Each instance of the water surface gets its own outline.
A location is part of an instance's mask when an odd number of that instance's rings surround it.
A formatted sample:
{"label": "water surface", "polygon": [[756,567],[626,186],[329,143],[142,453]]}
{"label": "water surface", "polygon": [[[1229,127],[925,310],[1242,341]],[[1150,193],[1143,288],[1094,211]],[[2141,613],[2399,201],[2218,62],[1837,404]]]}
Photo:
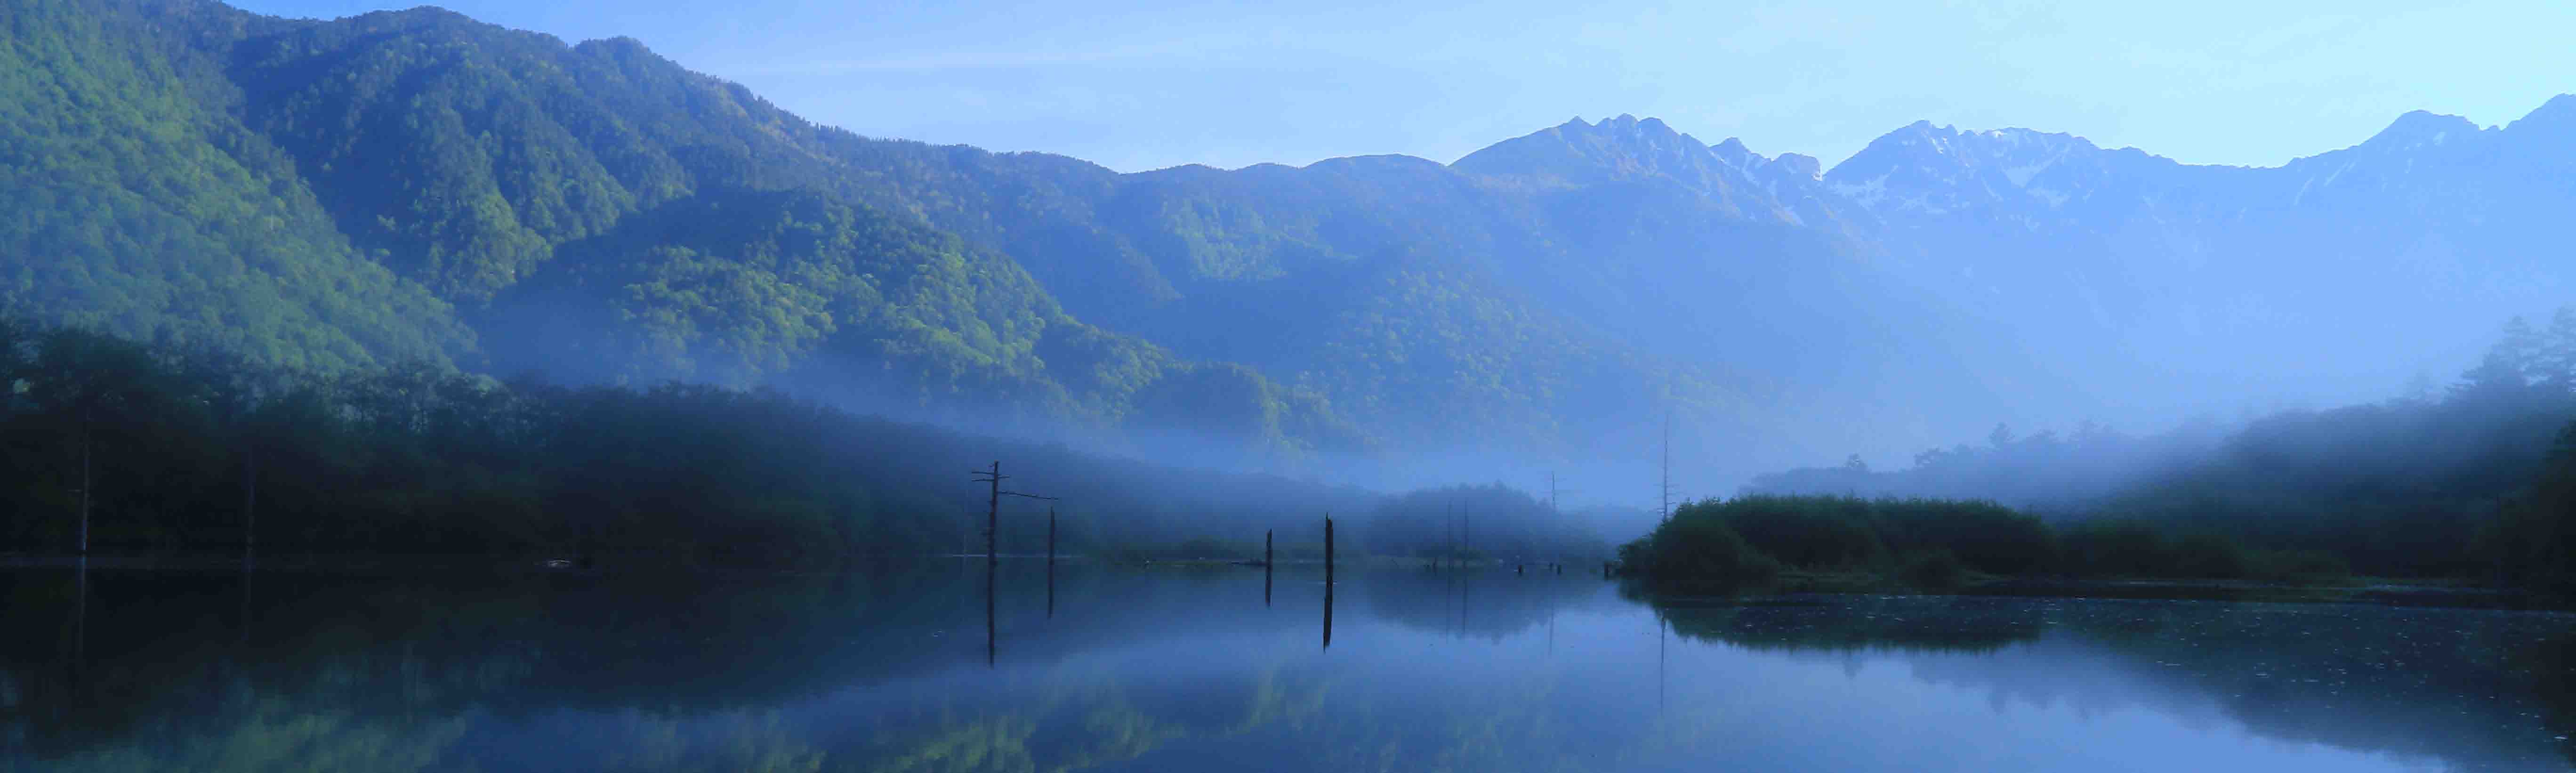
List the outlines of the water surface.
{"label": "water surface", "polygon": [[1595,576],[1388,569],[1342,572],[1329,609],[1319,573],[1238,568],[1127,570],[1079,565],[1005,564],[989,586],[980,560],[830,574],[637,576],[467,572],[432,577],[291,571],[0,570],[0,770],[1404,771],[2007,770],[2570,770],[2576,705],[2576,616],[2554,613],[2319,605],[1926,597],[1816,597],[1657,605],[1629,599]]}

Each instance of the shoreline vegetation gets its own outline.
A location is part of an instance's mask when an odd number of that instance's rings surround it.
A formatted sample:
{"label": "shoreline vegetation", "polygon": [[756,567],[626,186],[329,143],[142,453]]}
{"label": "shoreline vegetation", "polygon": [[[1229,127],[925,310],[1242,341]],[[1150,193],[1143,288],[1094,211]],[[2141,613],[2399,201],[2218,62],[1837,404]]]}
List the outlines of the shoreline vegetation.
{"label": "shoreline vegetation", "polygon": [[[1055,496],[1056,550],[1122,560],[1260,557],[1262,534],[1275,531],[1282,560],[1320,559],[1325,514],[1341,515],[1344,555],[1503,555],[1598,560],[1610,547],[1573,518],[1505,485],[1457,486],[1393,495],[1272,475],[1194,470],[1076,451],[1060,443],[990,437],[852,413],[771,391],[688,384],[564,387],[527,379],[500,380],[429,363],[318,374],[256,364],[212,347],[153,346],[77,329],[0,320],[0,555],[232,553],[526,556],[530,559],[635,556],[654,564],[794,568],[983,551],[988,495],[966,472],[1003,459],[1013,488]],[[1049,507],[1005,500],[998,521],[1001,553],[1042,556],[1049,539]],[[1473,542],[1443,541],[1458,514],[1471,518]]]}
{"label": "shoreline vegetation", "polygon": [[[1618,572],[1632,590],[1668,597],[1911,592],[1963,595],[2415,604],[2454,606],[2565,606],[2570,599],[2562,587],[2513,579],[2557,577],[2566,555],[2520,549],[2504,535],[2536,531],[2535,502],[2521,502],[2488,531],[2477,552],[2495,562],[2486,576],[2361,576],[2342,555],[2296,546],[2255,546],[2230,533],[2125,520],[2054,523],[1991,502],[1834,496],[1751,495],[1686,503],[1652,533],[1619,548]],[[2553,464],[2576,466],[2576,427]]]}
{"label": "shoreline vegetation", "polygon": [[[148,346],[89,331],[0,323],[0,545],[23,555],[143,555],[255,550],[262,554],[482,555],[532,560],[603,558],[632,565],[802,569],[978,552],[983,519],[961,473],[994,455],[1010,460],[1015,484],[1063,497],[1061,554],[1126,565],[1261,564],[1260,534],[1274,530],[1280,564],[1320,561],[1322,514],[1346,512],[1345,560],[1379,566],[1565,567],[1589,575],[1609,556],[1641,590],[1680,596],[1770,590],[1871,593],[1893,589],[2034,595],[2162,594],[2181,597],[2418,598],[2449,586],[2560,600],[2576,597],[2576,429],[2565,432],[2519,489],[2445,494],[2484,507],[2474,523],[2461,507],[2435,513],[2443,540],[2407,540],[2409,517],[2301,518],[2293,530],[2257,519],[2047,518],[1991,502],[1952,499],[1758,494],[1688,503],[1646,537],[1615,549],[1548,504],[1500,484],[1385,494],[1259,475],[1198,475],[1190,487],[1171,487],[1172,468],[856,415],[771,392],[693,385],[573,388],[491,378],[428,365],[318,375],[249,364],[214,349]],[[1047,522],[1041,509],[1004,518],[1003,554],[1040,556]],[[2441,404],[2476,407],[2489,388]],[[959,478],[947,492],[927,482]]]}
{"label": "shoreline vegetation", "polygon": [[2478,590],[2558,606],[2576,599],[2576,358],[2576,306],[2561,308],[2545,327],[2511,318],[2480,361],[2443,390],[2424,377],[2396,400],[2323,411],[2287,410],[2226,431],[2186,427],[2160,437],[2131,438],[2090,422],[2067,438],[2043,431],[2023,438],[2000,424],[1983,445],[1926,450],[1908,470],[1874,471],[1856,455],[1839,467],[1799,469],[1758,477],[1739,499],[1688,503],[1646,537],[1620,549],[1629,575],[1656,593],[1698,594],[1771,586],[1816,589],[1916,588],[1937,591],[2361,598],[2443,598]]}

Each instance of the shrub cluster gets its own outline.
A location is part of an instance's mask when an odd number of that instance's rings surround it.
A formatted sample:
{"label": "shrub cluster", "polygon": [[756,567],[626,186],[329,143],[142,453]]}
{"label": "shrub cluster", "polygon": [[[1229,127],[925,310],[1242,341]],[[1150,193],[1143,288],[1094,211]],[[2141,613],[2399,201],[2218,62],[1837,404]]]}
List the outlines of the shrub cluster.
{"label": "shrub cluster", "polygon": [[1686,504],[1653,533],[1620,549],[1626,571],[1665,592],[1712,592],[1766,579],[1781,569],[1869,573],[1915,587],[1952,589],[1979,575],[2021,576],[2050,574],[2070,576],[2323,582],[2350,575],[2349,564],[2339,556],[2318,550],[2262,550],[2214,531],[2186,531],[2142,521],[2103,521],[2053,528],[2038,518],[1988,501],[1761,495]]}

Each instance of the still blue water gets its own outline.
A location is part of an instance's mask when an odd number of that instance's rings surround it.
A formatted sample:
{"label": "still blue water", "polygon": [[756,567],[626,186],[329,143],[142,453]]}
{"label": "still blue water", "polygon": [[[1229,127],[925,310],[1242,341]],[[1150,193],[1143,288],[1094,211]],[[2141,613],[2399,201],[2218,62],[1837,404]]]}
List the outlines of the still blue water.
{"label": "still blue water", "polygon": [[1006,563],[989,587],[980,560],[822,574],[448,574],[27,569],[0,571],[0,770],[899,771],[2570,770],[2576,703],[2576,617],[2561,613],[2212,602],[1836,596],[1661,604],[1626,597],[1595,575],[1382,569],[1341,573],[1327,647],[1321,574],[1247,568],[1127,569],[1071,564]]}

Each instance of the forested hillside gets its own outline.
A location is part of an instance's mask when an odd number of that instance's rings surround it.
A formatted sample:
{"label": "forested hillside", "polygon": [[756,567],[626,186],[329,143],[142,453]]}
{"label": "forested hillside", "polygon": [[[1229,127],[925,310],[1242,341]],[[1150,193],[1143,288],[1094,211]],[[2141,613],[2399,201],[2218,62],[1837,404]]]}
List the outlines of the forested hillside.
{"label": "forested hillside", "polygon": [[[447,301],[352,245],[299,170],[297,159],[245,126],[212,94],[220,90],[214,61],[187,48],[184,37],[146,35],[136,14],[62,2],[11,3],[0,38],[0,187],[10,203],[0,218],[0,307],[141,339],[217,343],[271,362],[328,369],[386,360],[442,360],[472,350],[474,336]],[[169,27],[197,27],[244,15],[223,13],[167,16]]]}
{"label": "forested hillside", "polygon": [[2457,368],[2471,309],[2526,309],[2569,280],[2545,238],[2568,193],[2547,183],[2572,99],[2497,129],[2416,113],[2365,144],[2270,169],[2195,167],[2062,134],[1907,125],[1840,164],[1703,142],[1653,118],[1576,119],[1446,163],[1399,156],[1123,174],[1072,158],[870,138],[804,121],[734,84],[685,69],[628,38],[571,43],[426,8],[324,21],[265,18],[205,0],[56,0],[8,9],[0,171],[19,206],[0,227],[0,311],[168,344],[215,344],[265,362],[325,370],[414,361],[583,383],[774,385],[857,409],[1137,450],[1188,437],[1216,463],[1310,470],[1340,450],[1483,454],[1450,467],[1545,463],[1602,485],[1635,486],[1664,418],[1676,423],[1675,464],[1723,480],[1851,449],[1884,455],[2006,421],[2164,426],[2192,412],[2262,402],[2348,401],[2420,370]]}
{"label": "forested hillside", "polygon": [[883,185],[852,165],[857,138],[810,126],[729,85],[684,71],[625,40],[568,47],[548,36],[503,30],[430,8],[321,23],[268,19],[193,0],[19,5],[8,29],[12,71],[10,187],[25,193],[0,255],[0,308],[166,344],[218,344],[264,362],[338,371],[363,364],[422,361],[589,383],[787,384],[897,415],[974,419],[979,427],[1114,437],[1121,427],[1186,428],[1248,466],[1294,465],[1314,452],[1359,450],[1368,443],[1315,392],[1284,386],[1256,371],[1189,361],[1150,343],[1080,324],[1008,257],[859,194]]}
{"label": "forested hillside", "polygon": [[[120,128],[206,157],[189,163],[117,148],[31,155],[47,165],[84,157],[99,169],[87,179],[32,167],[25,188],[64,192],[34,217],[95,219],[87,227],[29,226],[2,259],[15,278],[0,301],[18,313],[167,342],[244,344],[256,360],[326,368],[429,359],[501,375],[531,372],[574,383],[686,381],[785,387],[870,410],[1014,431],[1072,432],[1117,446],[1185,436],[1214,443],[1223,462],[1273,468],[1392,441],[1411,450],[1463,447],[1549,455],[1629,437],[1668,412],[1737,429],[1766,423],[1764,385],[1611,342],[1612,331],[1550,306],[1505,268],[1543,251],[1545,225],[1528,203],[1443,166],[1411,159],[1354,159],[1305,169],[1177,170],[1125,177],[1072,159],[868,139],[801,121],[731,84],[686,71],[628,39],[569,45],[429,8],[322,22],[262,18],[198,0],[86,0],[16,10],[10,43],[41,77],[4,131],[41,140],[80,105],[82,84],[110,76],[157,81],[94,86],[103,100],[159,95]],[[191,241],[148,245],[79,197],[123,198]],[[275,210],[292,239],[259,241],[226,232],[263,221],[184,200],[224,196]],[[313,298],[185,293],[219,268],[249,286],[309,284]],[[227,178],[157,181],[197,166],[250,167]],[[91,289],[111,267],[117,288]]]}

